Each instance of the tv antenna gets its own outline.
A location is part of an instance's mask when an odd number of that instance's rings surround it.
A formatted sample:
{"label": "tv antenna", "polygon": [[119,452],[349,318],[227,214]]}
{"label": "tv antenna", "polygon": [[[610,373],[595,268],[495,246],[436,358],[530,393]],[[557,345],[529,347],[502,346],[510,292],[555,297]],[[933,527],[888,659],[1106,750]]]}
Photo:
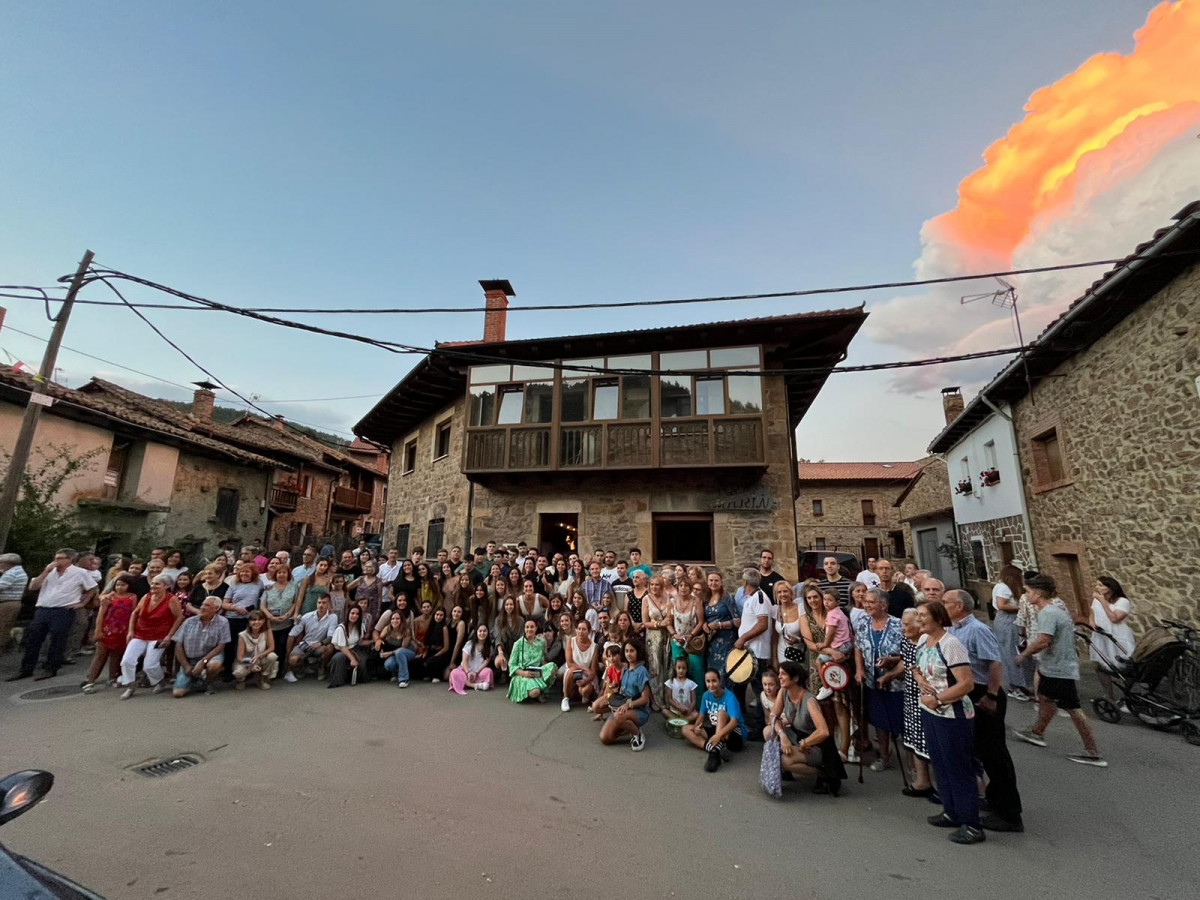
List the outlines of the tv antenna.
{"label": "tv antenna", "polygon": [[1026,349],[1019,318],[1018,295],[1015,286],[999,277],[995,277],[995,281],[1001,285],[1000,289],[990,292],[965,295],[960,297],[960,305],[965,305],[976,302],[987,300],[994,306],[1011,310],[1013,317],[1020,351],[1019,355],[1023,365],[1028,386],[1031,404],[1034,404],[1033,391],[1033,386],[1026,357]]}

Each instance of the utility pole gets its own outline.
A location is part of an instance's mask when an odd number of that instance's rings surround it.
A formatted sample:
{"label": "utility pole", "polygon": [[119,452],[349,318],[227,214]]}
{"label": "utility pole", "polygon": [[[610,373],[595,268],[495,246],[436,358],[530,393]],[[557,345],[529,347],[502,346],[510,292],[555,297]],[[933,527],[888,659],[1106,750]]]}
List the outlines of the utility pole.
{"label": "utility pole", "polygon": [[[0,550],[6,548],[8,538],[22,481],[24,476],[38,420],[47,395],[40,394],[36,386],[27,403],[20,431],[9,461],[9,465],[0,494]],[[87,250],[81,260],[60,310],[54,321],[54,328],[47,344],[36,381],[40,384],[52,379],[57,355],[75,299],[94,256],[93,251]]]}

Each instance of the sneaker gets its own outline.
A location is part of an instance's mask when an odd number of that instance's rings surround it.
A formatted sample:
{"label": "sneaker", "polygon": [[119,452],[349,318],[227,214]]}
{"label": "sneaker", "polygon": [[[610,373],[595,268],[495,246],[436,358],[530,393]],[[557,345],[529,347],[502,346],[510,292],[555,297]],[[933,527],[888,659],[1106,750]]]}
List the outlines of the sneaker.
{"label": "sneaker", "polygon": [[92,682],[86,682],[82,685],[81,689],[84,694],[93,694],[96,692],[97,688],[96,684]]}
{"label": "sneaker", "polygon": [[1025,830],[1022,821],[1012,822],[1002,818],[996,814],[990,814],[982,818],[981,824],[984,829],[997,832],[1021,833]]}
{"label": "sneaker", "polygon": [[1008,697],[1019,702],[1030,702],[1031,696],[1022,689],[1018,688],[1014,688],[1009,692]]}
{"label": "sneaker", "polygon": [[829,699],[833,695],[833,691],[828,687],[822,687],[818,693],[816,699],[820,702]]}
{"label": "sneaker", "polygon": [[960,823],[956,821],[943,811],[927,817],[927,823],[935,827],[950,828],[957,828],[961,827]]}
{"label": "sneaker", "polygon": [[717,749],[723,762],[729,762],[731,758],[730,752],[727,746],[726,742],[722,741],[717,745]]}
{"label": "sneaker", "polygon": [[119,683],[117,679],[109,679],[106,684],[106,688],[113,688],[117,687]]}
{"label": "sneaker", "polygon": [[881,759],[876,759],[868,768],[873,772],[883,772],[887,767],[886,763]]}
{"label": "sneaker", "polygon": [[318,671],[317,678],[318,682],[325,681],[327,677],[327,673],[324,671]]}
{"label": "sneaker", "polygon": [[284,679],[287,683],[293,684],[298,682],[298,678],[296,676],[293,672],[290,671],[285,674]]}
{"label": "sneaker", "polygon": [[632,751],[637,752],[644,750],[646,745],[645,735],[639,731],[638,733],[634,735],[630,742],[630,747]]}
{"label": "sneaker", "polygon": [[486,692],[490,690],[492,686],[490,683],[476,683],[476,689],[480,691]]}
{"label": "sneaker", "polygon": [[216,691],[214,685],[210,683],[206,683],[205,688],[205,695],[210,696],[215,695]]}
{"label": "sneaker", "polygon": [[164,692],[169,689],[168,685],[165,679],[154,685],[152,692],[154,694],[159,694]]}
{"label": "sneaker", "polygon": [[1103,758],[1098,756],[1078,755],[1070,755],[1066,758],[1073,762],[1081,764],[1100,768],[1104,768],[1108,766],[1107,761]]}
{"label": "sneaker", "polygon": [[717,771],[721,764],[721,759],[719,753],[715,751],[708,752],[706,761],[704,765],[704,771],[711,773]]}
{"label": "sneaker", "polygon": [[977,827],[965,825],[962,825],[949,835],[949,840],[955,843],[967,845],[980,843],[986,841],[986,836],[983,830]]}
{"label": "sneaker", "polygon": [[570,702],[568,698],[564,697],[560,705],[562,712],[569,712],[570,708]]}
{"label": "sneaker", "polygon": [[1014,738],[1039,747],[1046,747],[1046,742],[1042,736],[1030,731],[1013,730],[1012,735]]}
{"label": "sneaker", "polygon": [[856,750],[852,744],[846,758],[846,762],[850,764],[856,764],[860,762],[860,758]]}
{"label": "sneaker", "polygon": [[263,678],[260,682],[259,687],[263,690],[269,690],[272,688],[272,684],[269,679]]}
{"label": "sneaker", "polygon": [[409,681],[397,681],[397,687],[403,689],[409,687]]}
{"label": "sneaker", "polygon": [[133,697],[135,692],[135,687],[131,686],[125,689],[120,696],[119,700],[127,700]]}
{"label": "sneaker", "polygon": [[431,679],[431,684],[436,684],[440,683],[441,679],[435,677]]}
{"label": "sneaker", "polygon": [[31,672],[24,672],[22,671],[10,676],[5,679],[6,682],[13,682],[32,677],[33,673]]}

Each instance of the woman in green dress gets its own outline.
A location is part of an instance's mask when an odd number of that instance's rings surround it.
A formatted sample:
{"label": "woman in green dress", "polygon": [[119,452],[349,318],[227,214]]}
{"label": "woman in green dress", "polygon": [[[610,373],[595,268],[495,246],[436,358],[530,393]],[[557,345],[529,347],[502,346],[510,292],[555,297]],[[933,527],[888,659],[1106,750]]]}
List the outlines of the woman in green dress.
{"label": "woman in green dress", "polygon": [[524,623],[524,635],[515,642],[506,664],[511,678],[507,697],[513,702],[522,702],[528,699],[546,702],[545,694],[555,669],[554,662],[545,662],[545,646],[543,638],[538,635],[538,622],[532,618],[527,618]]}
{"label": "woman in green dress", "polygon": [[298,613],[302,615],[315,610],[319,597],[328,595],[332,579],[329,560],[322,558],[317,561],[313,574],[305,577],[300,583],[299,592],[301,603]]}

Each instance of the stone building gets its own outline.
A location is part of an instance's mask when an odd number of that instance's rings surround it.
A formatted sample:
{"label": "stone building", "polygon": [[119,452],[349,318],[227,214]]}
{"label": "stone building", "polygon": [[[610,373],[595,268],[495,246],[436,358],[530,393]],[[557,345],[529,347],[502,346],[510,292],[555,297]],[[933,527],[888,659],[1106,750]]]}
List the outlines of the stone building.
{"label": "stone building", "polygon": [[946,453],[954,481],[955,451],[973,431],[1002,414],[1012,433],[1037,567],[1056,576],[1062,598],[1078,612],[1088,609],[1096,576],[1107,574],[1120,581],[1133,603],[1132,626],[1141,630],[1158,617],[1200,622],[1195,584],[1200,577],[1200,265],[1200,205],[1197,201],[1178,213],[1174,221],[1096,282],[1036,339],[1024,356],[1004,369],[931,444],[931,451]]}
{"label": "stone building", "polygon": [[485,341],[439,345],[356,425],[356,434],[392,449],[384,546],[438,548],[524,540],[544,551],[640,548],[649,562],[697,562],[737,574],[765,546],[773,550],[782,570],[795,575],[796,535],[794,520],[795,428],[866,315],[861,308],[592,335],[505,340],[506,308],[512,289],[507,281],[485,281]]}
{"label": "stone building", "polygon": [[853,553],[864,566],[868,558],[902,559],[909,556],[911,543],[905,531],[895,504],[900,494],[919,470],[920,462],[802,462],[798,463],[797,496],[795,507],[800,550],[826,550]]}
{"label": "stone building", "polygon": [[93,379],[80,391],[94,397],[104,397],[193,435],[205,437],[226,446],[239,448],[275,461],[262,511],[265,518],[265,536],[261,529],[253,540],[266,542],[269,549],[294,548],[306,543],[330,540],[337,544],[350,544],[363,530],[365,520],[387,480],[375,461],[350,453],[348,449],[328,445],[287,427],[282,416],[269,420],[247,414],[228,424],[213,420],[215,397],[211,385],[201,384],[194,394],[191,410],[185,413],[169,403],[150,398],[101,379]]}
{"label": "stone building", "polygon": [[7,450],[14,445],[26,404],[33,390],[52,400],[39,419],[28,471],[39,472],[62,450],[83,464],[61,485],[54,498],[58,505],[77,508],[81,522],[93,535],[87,546],[102,554],[159,544],[179,547],[193,566],[198,559],[215,555],[221,543],[261,541],[266,522],[266,500],[270,479],[279,463],[263,455],[180,428],[115,395],[83,388],[77,391],[52,383],[36,383],[30,375],[0,368],[0,446]]}

